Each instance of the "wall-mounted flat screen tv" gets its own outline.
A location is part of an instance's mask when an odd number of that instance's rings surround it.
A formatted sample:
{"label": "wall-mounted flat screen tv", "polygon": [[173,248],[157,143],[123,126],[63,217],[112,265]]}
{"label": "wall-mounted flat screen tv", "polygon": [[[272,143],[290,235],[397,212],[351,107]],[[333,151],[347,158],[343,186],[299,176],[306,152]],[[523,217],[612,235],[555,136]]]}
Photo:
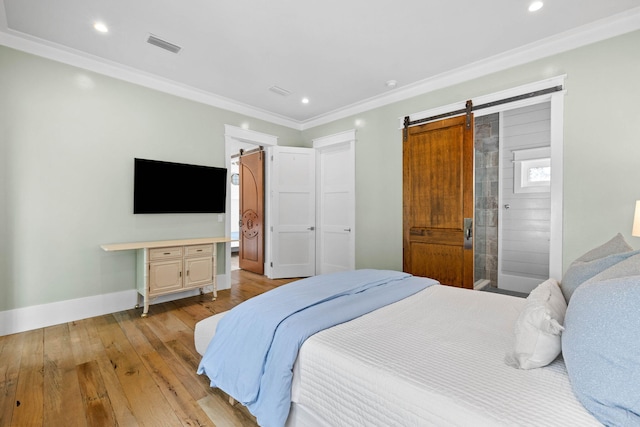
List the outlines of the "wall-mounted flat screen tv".
{"label": "wall-mounted flat screen tv", "polygon": [[225,213],[227,181],[227,168],[222,168],[135,158],[134,167],[134,214],[189,213]]}

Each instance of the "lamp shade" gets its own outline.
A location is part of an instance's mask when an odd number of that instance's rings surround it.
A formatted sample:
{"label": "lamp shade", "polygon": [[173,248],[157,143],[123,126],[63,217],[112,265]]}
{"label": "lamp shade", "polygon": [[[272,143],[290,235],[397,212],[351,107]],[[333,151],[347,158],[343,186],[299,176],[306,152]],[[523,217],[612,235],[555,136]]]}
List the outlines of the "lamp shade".
{"label": "lamp shade", "polygon": [[640,200],[638,200],[637,202],[636,200],[636,205],[634,219],[632,232],[632,236],[640,237]]}

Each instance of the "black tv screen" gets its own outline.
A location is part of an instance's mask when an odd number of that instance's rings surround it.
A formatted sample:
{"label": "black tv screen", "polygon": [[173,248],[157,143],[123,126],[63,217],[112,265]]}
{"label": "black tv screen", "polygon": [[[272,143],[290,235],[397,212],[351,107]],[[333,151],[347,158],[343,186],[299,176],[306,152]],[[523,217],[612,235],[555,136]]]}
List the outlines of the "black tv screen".
{"label": "black tv screen", "polygon": [[227,169],[214,167],[151,160],[135,158],[134,171],[134,214],[187,213],[225,213],[227,176]]}

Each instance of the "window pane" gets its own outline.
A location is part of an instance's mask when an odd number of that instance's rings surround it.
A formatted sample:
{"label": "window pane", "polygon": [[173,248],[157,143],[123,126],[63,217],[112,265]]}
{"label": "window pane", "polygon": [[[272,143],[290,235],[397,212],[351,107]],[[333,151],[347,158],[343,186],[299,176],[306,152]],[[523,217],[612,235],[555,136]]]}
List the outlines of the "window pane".
{"label": "window pane", "polygon": [[528,169],[528,182],[550,182],[550,166],[544,167],[532,167]]}

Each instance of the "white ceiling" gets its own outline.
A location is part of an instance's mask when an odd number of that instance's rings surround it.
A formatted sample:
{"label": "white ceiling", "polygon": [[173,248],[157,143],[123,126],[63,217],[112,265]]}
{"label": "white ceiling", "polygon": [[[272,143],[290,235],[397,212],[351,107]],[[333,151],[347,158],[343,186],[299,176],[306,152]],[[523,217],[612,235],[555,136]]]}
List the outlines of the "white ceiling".
{"label": "white ceiling", "polygon": [[[299,128],[357,110],[358,106],[389,102],[411,94],[429,82],[443,81],[467,69],[482,74],[513,63],[525,61],[593,40],[640,28],[640,0],[546,0],[543,8],[534,14],[527,11],[530,0],[493,0],[486,3],[475,0],[306,0],[247,0],[225,1],[203,0],[178,1],[160,0],[0,0],[0,43],[44,55],[133,81],[144,80],[201,101]],[[150,33],[182,47],[178,54],[173,54],[145,42]],[[106,35],[93,30],[94,21],[103,21],[110,28]],[[282,96],[268,90],[273,84],[290,91],[292,95]],[[399,82],[395,89],[388,88],[385,83],[391,79]],[[309,97],[309,104],[302,105],[301,97]]]}

